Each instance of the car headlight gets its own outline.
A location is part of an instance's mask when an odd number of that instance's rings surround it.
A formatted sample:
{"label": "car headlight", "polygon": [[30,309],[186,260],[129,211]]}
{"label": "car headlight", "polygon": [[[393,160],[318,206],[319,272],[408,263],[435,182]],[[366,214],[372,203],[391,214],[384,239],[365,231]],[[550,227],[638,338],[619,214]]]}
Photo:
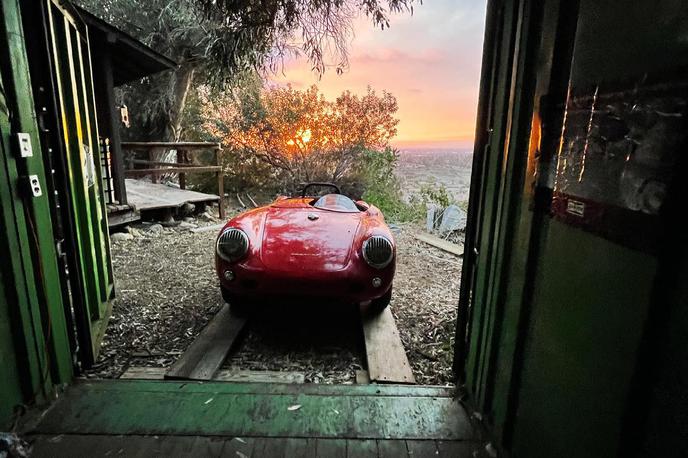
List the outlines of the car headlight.
{"label": "car headlight", "polygon": [[216,252],[219,257],[228,262],[234,262],[242,258],[247,254],[249,246],[249,239],[245,232],[239,229],[233,228],[228,228],[219,235],[216,244]]}
{"label": "car headlight", "polygon": [[362,252],[365,261],[372,267],[379,269],[381,269],[389,265],[393,258],[394,252],[392,242],[385,237],[381,236],[372,236],[363,243]]}

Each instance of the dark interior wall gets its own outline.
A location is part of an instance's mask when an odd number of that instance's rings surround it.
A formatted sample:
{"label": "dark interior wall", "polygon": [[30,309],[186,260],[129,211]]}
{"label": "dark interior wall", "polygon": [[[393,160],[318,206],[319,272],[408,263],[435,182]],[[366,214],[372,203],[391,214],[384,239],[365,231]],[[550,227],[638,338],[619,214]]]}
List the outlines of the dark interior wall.
{"label": "dark interior wall", "polygon": [[[662,395],[667,390],[648,383],[638,389],[639,358],[644,346],[657,344],[644,339],[652,310],[672,300],[677,319],[667,321],[672,336],[681,336],[680,303],[685,300],[685,284],[661,304],[656,301],[657,282],[663,282],[659,268],[660,252],[668,234],[662,218],[667,194],[676,191],[670,187],[679,171],[679,155],[685,154],[688,107],[686,80],[688,65],[688,6],[684,2],[618,1],[581,0],[566,100],[554,100],[545,117],[562,117],[562,126],[549,122],[559,140],[538,152],[538,191],[546,203],[535,211],[539,213],[533,246],[538,258],[531,279],[534,288],[528,299],[529,312],[513,433],[514,456],[614,456],[621,453],[624,442],[638,443],[626,435],[629,405],[649,396],[648,389],[654,389],[657,402],[664,400],[664,408],[655,403],[649,409],[657,419],[671,403]],[[671,356],[664,354],[665,370],[686,352],[674,349]],[[677,395],[675,376],[661,379],[673,387],[672,397]]]}
{"label": "dark interior wall", "polygon": [[686,213],[686,187],[677,186],[688,172],[685,156],[688,144],[688,4],[679,1],[515,0],[490,4],[486,42],[495,44],[495,52],[484,58],[475,162],[480,168],[473,183],[461,297],[469,298],[467,350],[464,365],[464,385],[474,407],[480,410],[502,447],[518,457],[686,456],[688,333],[685,228],[675,229]]}

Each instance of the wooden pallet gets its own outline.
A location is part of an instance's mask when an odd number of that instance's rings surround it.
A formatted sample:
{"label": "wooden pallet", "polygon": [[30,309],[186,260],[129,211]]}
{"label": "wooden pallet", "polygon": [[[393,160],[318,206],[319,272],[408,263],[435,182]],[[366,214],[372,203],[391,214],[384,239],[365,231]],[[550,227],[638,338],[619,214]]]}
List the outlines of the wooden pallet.
{"label": "wooden pallet", "polygon": [[416,383],[393,316],[389,307],[380,313],[370,313],[364,308],[360,309],[363,326],[369,377],[370,381],[384,383],[414,384]]}
{"label": "wooden pallet", "polygon": [[221,310],[203,330],[187,350],[165,375],[166,379],[212,380],[226,358],[232,346],[246,324],[246,318],[237,316],[226,303]]}

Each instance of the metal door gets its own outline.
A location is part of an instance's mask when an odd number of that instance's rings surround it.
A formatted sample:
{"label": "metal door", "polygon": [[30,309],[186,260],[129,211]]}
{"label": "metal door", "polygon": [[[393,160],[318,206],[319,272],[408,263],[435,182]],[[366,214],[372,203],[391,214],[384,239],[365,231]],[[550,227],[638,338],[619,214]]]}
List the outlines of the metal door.
{"label": "metal door", "polygon": [[74,252],[66,255],[76,257],[75,264],[80,272],[72,276],[71,287],[80,289],[79,296],[83,298],[83,304],[75,304],[74,310],[80,347],[79,356],[83,365],[88,366],[95,360],[111,309],[114,293],[106,211],[103,197],[96,111],[87,27],[70,5],[59,1],[46,0],[47,31],[52,63],[53,80],[58,94],[57,113],[61,128],[65,169],[67,176],[71,214],[66,216],[73,221]]}

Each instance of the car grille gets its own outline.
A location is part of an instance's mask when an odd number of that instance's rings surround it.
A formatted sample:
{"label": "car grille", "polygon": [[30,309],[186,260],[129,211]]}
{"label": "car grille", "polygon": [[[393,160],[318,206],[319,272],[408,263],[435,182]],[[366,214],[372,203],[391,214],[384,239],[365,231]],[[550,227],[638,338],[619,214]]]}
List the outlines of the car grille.
{"label": "car grille", "polygon": [[231,228],[224,231],[219,237],[217,243],[217,251],[220,256],[229,261],[233,261],[243,256],[247,252],[249,243],[247,237],[243,231]]}
{"label": "car grille", "polygon": [[363,251],[364,257],[368,264],[376,268],[382,268],[388,265],[391,261],[393,257],[393,247],[391,243],[387,238],[380,236],[373,236],[364,242]]}

